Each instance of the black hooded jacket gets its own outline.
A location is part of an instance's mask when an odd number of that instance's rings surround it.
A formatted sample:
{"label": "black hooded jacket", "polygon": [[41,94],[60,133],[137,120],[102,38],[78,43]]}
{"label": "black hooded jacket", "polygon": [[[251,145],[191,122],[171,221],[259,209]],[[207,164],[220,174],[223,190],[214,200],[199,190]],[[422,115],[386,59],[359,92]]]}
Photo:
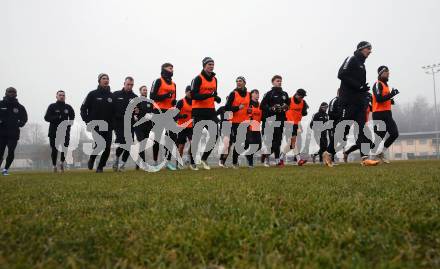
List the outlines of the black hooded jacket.
{"label": "black hooded jacket", "polygon": [[313,124],[316,122],[322,122],[322,124],[325,124],[329,119],[329,118],[328,114],[324,111],[320,109],[318,112],[313,115],[312,120],[310,123],[310,128],[314,129],[313,128]]}
{"label": "black hooded jacket", "polygon": [[4,97],[2,101],[0,101],[0,137],[6,137],[9,139],[14,139],[18,140],[20,135],[20,128],[24,126],[27,122],[28,118],[26,110],[24,106],[20,104],[16,98]]}
{"label": "black hooded jacket", "polygon": [[346,59],[340,68],[338,73],[338,77],[341,81],[340,88],[340,98],[342,103],[347,104],[347,103],[354,104],[363,104],[365,99],[365,95],[370,90],[366,86],[366,75],[365,62],[366,58],[360,51],[356,51],[353,56],[346,58]]}
{"label": "black hooded jacket", "polygon": [[110,87],[98,87],[97,89],[90,92],[85,99],[81,107],[81,116],[84,122],[88,123],[93,120],[103,120],[110,124],[109,128],[111,128],[112,121],[114,116],[114,112],[113,97],[111,92]]}
{"label": "black hooded jacket", "polygon": [[146,114],[153,113],[153,104],[151,102],[145,101],[140,101],[137,106],[139,110],[139,113],[136,115],[139,119],[145,117]]}
{"label": "black hooded jacket", "polygon": [[[146,116],[146,114],[154,113],[153,112],[153,104],[150,102],[146,101],[142,101],[138,103],[137,108],[139,109],[139,113],[135,114],[137,118],[137,120],[139,120]],[[152,126],[152,122],[151,121],[147,121],[133,128],[136,130],[140,130],[141,131],[150,126]]]}
{"label": "black hooded jacket", "polygon": [[[49,126],[48,137],[55,138],[56,136],[57,129],[60,123],[64,121],[65,120],[72,120],[72,122],[75,118],[75,113],[72,107],[64,102],[58,101],[57,102],[50,104],[47,109],[46,113],[44,117],[45,121],[50,122]],[[70,126],[68,126],[67,131],[67,133],[70,133]]]}
{"label": "black hooded jacket", "polygon": [[[129,104],[131,100],[137,97],[137,95],[131,91],[125,91],[123,88],[122,90],[113,92],[112,96],[113,100],[114,110],[113,124],[114,128],[123,128],[124,126],[124,119],[125,113]],[[132,117],[132,122],[134,121]]]}
{"label": "black hooded jacket", "polygon": [[265,119],[275,115],[277,121],[284,121],[286,120],[286,116],[284,111],[280,112],[274,111],[270,109],[276,105],[280,105],[281,106],[285,105],[289,106],[290,104],[290,99],[287,93],[288,92],[283,91],[282,88],[274,87],[272,89],[265,94],[261,102],[261,108],[263,112],[263,119]]}
{"label": "black hooded jacket", "polygon": [[330,121],[331,120],[338,121],[342,119],[342,110],[340,102],[340,99],[337,95],[336,97],[332,99],[329,103],[328,113]]}

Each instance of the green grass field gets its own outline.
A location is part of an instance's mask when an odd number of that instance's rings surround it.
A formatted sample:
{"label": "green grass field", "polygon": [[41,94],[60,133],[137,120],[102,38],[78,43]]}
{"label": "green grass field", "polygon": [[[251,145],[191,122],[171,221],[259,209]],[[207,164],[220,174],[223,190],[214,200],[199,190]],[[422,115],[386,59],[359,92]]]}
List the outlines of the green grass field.
{"label": "green grass field", "polygon": [[189,171],[149,173],[132,171],[121,173],[108,172],[99,174],[82,171],[56,175],[48,173],[19,173],[6,177],[0,177],[0,267],[75,268],[251,268],[333,267],[430,268],[440,267],[440,161],[415,161],[363,168],[357,164],[341,165],[333,169],[312,165],[301,167],[241,169],[233,170]]}

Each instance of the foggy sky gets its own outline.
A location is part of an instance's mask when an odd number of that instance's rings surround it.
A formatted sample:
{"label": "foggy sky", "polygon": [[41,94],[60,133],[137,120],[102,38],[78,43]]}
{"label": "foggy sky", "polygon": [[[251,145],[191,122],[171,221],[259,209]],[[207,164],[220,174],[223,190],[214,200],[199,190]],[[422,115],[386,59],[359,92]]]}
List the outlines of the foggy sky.
{"label": "foggy sky", "polygon": [[283,88],[291,95],[300,87],[308,91],[306,99],[310,106],[310,114],[314,113],[322,101],[329,101],[333,98],[340,83],[337,77],[337,72],[344,59],[352,54],[359,41],[366,40],[372,43],[374,51],[366,63],[368,79],[371,86],[376,78],[378,65],[388,65],[391,73],[390,85],[400,90],[401,94],[396,99],[397,103],[408,102],[417,95],[423,95],[433,103],[432,79],[422,71],[421,66],[440,62],[440,30],[439,26],[440,0],[418,1],[356,1],[352,0],[334,1],[283,1],[239,0],[205,1],[193,0],[179,1],[51,0],[0,0],[0,95],[9,85],[17,88],[19,101],[26,107],[31,121],[42,122],[47,105],[55,100],[55,92],[60,89],[66,90],[67,100],[74,108],[79,121],[79,108],[88,91],[97,88],[97,74],[104,72],[109,74],[112,91],[120,90],[125,76],[130,75],[135,78],[135,93],[144,83],[150,89],[152,81],[160,76],[160,65],[165,62],[173,62],[175,70],[174,80],[177,84],[178,98],[183,97],[184,89],[201,70],[201,60],[208,55],[216,61],[216,71],[219,83],[219,94],[224,101],[229,92],[234,89],[236,76],[246,76],[248,90],[256,88],[263,93],[271,88],[270,78],[275,74],[283,75]]}

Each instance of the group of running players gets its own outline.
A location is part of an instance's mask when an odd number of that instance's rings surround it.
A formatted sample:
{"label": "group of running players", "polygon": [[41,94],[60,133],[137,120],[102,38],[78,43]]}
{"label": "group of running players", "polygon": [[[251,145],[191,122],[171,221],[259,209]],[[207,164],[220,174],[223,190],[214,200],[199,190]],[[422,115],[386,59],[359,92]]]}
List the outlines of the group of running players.
{"label": "group of running players", "polygon": [[[268,119],[274,120],[279,124],[274,126],[271,144],[261,156],[261,163],[265,166],[270,166],[269,156],[274,153],[275,165],[282,168],[285,164],[287,151],[295,149],[302,118],[307,115],[309,107],[304,99],[308,95],[304,89],[297,89],[291,97],[282,87],[282,77],[278,75],[272,77],[272,88],[265,93],[260,103],[260,92],[256,89],[249,91],[246,86],[246,79],[241,76],[236,79],[236,87],[226,99],[225,105],[216,110],[216,104],[223,102],[217,92],[217,79],[214,70],[215,64],[213,58],[207,57],[202,60],[203,69],[185,89],[185,97],[176,101],[176,85],[173,81],[173,64],[164,63],[161,68],[161,76],[153,82],[149,96],[150,102],[146,99],[137,104],[131,116],[131,140],[136,136],[137,141],[142,141],[139,156],[146,163],[145,142],[151,135],[154,125],[153,121],[144,119],[151,115],[165,113],[171,109],[178,109],[178,113],[174,118],[178,126],[184,126],[183,130],[177,133],[169,130],[164,134],[154,134],[153,160],[157,165],[161,145],[157,136],[166,135],[177,145],[178,152],[182,157],[186,143],[192,142],[193,128],[200,121],[215,121],[215,141],[220,134],[225,148],[220,156],[219,167],[225,167],[228,156],[232,150],[232,162],[234,169],[239,166],[238,140],[239,126],[245,122],[249,123],[243,145],[245,149],[254,144],[261,148],[267,124],[271,124]],[[371,52],[372,48],[370,43],[363,41],[358,44],[354,55],[346,59],[339,70],[338,78],[342,81],[337,95],[329,104],[323,102],[313,117],[310,127],[319,122],[324,124],[329,120],[334,121],[331,128],[315,134],[320,149],[317,154],[325,165],[332,167],[336,156],[335,137],[337,124],[345,120],[357,123],[359,130],[355,145],[342,153],[346,162],[349,153],[360,149],[362,166],[374,166],[381,162],[389,163],[385,156],[386,151],[398,136],[397,126],[392,117],[391,108],[393,97],[399,93],[397,89],[392,89],[388,86],[389,70],[385,65],[378,68],[378,81],[373,86],[372,95],[366,79],[365,61]],[[126,77],[122,89],[111,93],[109,76],[103,73],[98,76],[98,88],[88,93],[81,107],[80,112],[82,120],[88,124],[94,121],[104,121],[110,127],[105,130],[93,127],[94,141],[98,141],[97,135],[106,142],[95,171],[102,173],[109,156],[114,133],[116,137],[115,141],[117,145],[113,167],[113,171],[123,171],[130,154],[129,150],[126,146],[128,140],[124,131],[124,117],[130,102],[138,96],[133,91],[134,81],[133,77]],[[0,104],[0,167],[3,162],[4,151],[8,147],[8,154],[2,174],[7,175],[12,162],[20,131],[27,121],[26,109],[17,101],[17,90],[10,86]],[[65,92],[61,90],[56,93],[56,102],[49,105],[44,119],[50,124],[48,133],[51,150],[51,156],[54,172],[65,171],[65,155],[63,150],[59,155],[58,128],[62,122],[75,120],[75,113],[72,107],[65,102]],[[369,153],[362,150],[362,144],[369,144],[372,149],[375,142],[364,133],[364,127],[371,111],[373,119],[385,122],[386,130],[375,128],[375,133],[382,139],[388,134],[381,152],[370,158]],[[172,159],[171,150],[166,150],[164,156],[167,160],[166,166],[170,171],[184,167]],[[204,169],[211,169],[207,161],[213,149],[201,153],[200,166]],[[70,139],[70,126],[68,126],[62,140],[63,147],[68,147]],[[198,170],[192,151],[189,150],[189,169]],[[94,169],[98,154],[92,153],[88,162],[88,169]],[[139,89],[139,95],[148,98],[148,88],[142,85]],[[289,149],[282,149],[283,136],[290,137]],[[246,155],[249,168],[254,166],[254,154]],[[295,158],[298,165],[303,165],[307,160],[296,153]],[[347,142],[347,136],[351,126],[347,125],[344,130],[343,141]],[[230,126],[230,133],[224,132],[225,126]],[[213,125],[206,125],[205,129],[213,128]]]}

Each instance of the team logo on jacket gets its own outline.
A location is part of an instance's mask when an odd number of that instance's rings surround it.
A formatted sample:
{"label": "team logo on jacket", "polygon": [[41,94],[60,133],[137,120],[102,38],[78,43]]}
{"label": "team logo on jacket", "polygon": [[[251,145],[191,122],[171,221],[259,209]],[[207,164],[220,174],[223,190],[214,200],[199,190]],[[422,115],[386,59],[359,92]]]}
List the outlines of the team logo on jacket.
{"label": "team logo on jacket", "polygon": [[101,101],[103,99],[99,97],[95,98],[99,101]]}
{"label": "team logo on jacket", "polygon": [[110,97],[106,100],[110,103],[112,103],[113,99],[112,101],[112,97],[111,99]]}
{"label": "team logo on jacket", "polygon": [[67,114],[68,114],[68,109],[64,109],[64,113]]}
{"label": "team logo on jacket", "polygon": [[13,113],[15,113],[15,114],[19,113],[19,109],[17,108],[13,108]]}

